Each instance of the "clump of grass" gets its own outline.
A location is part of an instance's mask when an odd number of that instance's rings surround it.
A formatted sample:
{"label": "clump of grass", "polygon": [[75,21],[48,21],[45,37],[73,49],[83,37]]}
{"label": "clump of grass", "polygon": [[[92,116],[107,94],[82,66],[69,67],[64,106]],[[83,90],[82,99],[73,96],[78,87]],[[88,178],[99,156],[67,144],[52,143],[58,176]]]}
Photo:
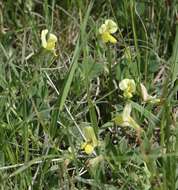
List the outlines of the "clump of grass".
{"label": "clump of grass", "polygon": [[[174,190],[178,188],[177,177],[177,148],[178,138],[177,121],[178,43],[177,6],[176,0],[151,2],[126,0],[120,1],[79,1],[68,0],[60,2],[56,1],[21,1],[13,2],[9,0],[0,3],[0,100],[1,104],[0,109],[0,185],[1,189],[114,189],[170,189]],[[57,36],[50,46],[42,45],[40,37],[41,31],[46,29],[50,32],[45,36],[50,39],[50,34]],[[113,30],[107,29],[111,26],[116,28]]]}

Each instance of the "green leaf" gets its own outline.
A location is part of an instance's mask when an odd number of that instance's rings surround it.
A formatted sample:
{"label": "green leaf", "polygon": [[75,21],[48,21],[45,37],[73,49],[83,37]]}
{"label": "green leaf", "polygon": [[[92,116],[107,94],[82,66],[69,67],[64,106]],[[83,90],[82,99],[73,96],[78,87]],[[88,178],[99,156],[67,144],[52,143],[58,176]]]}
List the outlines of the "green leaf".
{"label": "green leaf", "polygon": [[173,53],[170,59],[172,66],[172,83],[174,83],[178,76],[178,23],[176,26],[176,35],[173,48]]}
{"label": "green leaf", "polygon": [[[83,48],[85,40],[85,32],[87,24],[87,23],[89,16],[93,3],[91,2],[88,7],[85,17],[82,24],[81,25],[81,31],[80,38],[78,39],[76,47],[74,53],[70,70],[69,71],[66,78],[60,95],[59,96],[56,104],[52,115],[52,119],[50,129],[50,133],[52,136],[53,137],[55,133],[56,129],[57,122],[59,114],[59,112],[63,110],[64,105],[69,92],[73,78],[75,71],[78,65],[78,60],[80,56],[81,50],[81,48]],[[81,40],[81,45],[80,43]]]}
{"label": "green leaf", "polygon": [[137,103],[135,102],[131,102],[133,108],[134,108],[142,114],[154,125],[155,125],[155,123],[156,123],[160,120],[158,118],[149,111],[145,109],[145,108],[141,106]]}
{"label": "green leaf", "polygon": [[52,117],[51,125],[50,130],[50,134],[53,136],[55,134],[57,121],[58,120],[59,112],[62,111],[66,99],[69,91],[75,71],[78,65],[78,60],[80,53],[80,51],[79,40],[78,40],[73,57],[72,62],[71,68],[70,69],[65,80],[62,90],[61,94],[59,96],[53,112]]}
{"label": "green leaf", "polygon": [[87,77],[87,80],[90,81],[95,78],[99,76],[102,72],[104,68],[104,65],[95,63],[92,59],[88,59],[90,60],[84,63],[86,64],[82,64],[81,67],[82,74],[84,78]]}
{"label": "green leaf", "polygon": [[64,84],[61,96],[60,95],[59,110],[60,112],[63,108],[65,101],[67,97],[68,93],[69,92],[73,77],[76,69],[78,65],[78,60],[80,53],[79,40],[78,43],[77,43],[73,58],[72,63],[72,65],[70,69]]}

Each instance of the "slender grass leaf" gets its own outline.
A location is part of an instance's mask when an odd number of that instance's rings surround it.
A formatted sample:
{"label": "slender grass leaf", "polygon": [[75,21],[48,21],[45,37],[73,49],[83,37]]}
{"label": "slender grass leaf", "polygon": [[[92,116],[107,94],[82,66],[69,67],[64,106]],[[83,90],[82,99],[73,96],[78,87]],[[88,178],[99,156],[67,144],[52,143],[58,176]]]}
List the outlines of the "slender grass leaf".
{"label": "slender grass leaf", "polygon": [[133,108],[134,108],[142,114],[154,125],[155,125],[155,123],[159,122],[159,119],[149,111],[147,110],[146,109],[135,102],[131,102]]}
{"label": "slender grass leaf", "polygon": [[174,83],[178,76],[178,23],[176,26],[176,35],[173,48],[173,53],[171,58],[169,59],[171,59],[172,67],[172,83]]}

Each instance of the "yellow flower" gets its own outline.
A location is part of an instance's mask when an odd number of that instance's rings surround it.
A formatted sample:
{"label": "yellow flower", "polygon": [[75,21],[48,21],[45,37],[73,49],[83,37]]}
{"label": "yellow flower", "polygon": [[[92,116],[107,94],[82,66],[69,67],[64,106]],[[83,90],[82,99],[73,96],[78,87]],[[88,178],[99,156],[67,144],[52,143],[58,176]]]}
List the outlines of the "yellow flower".
{"label": "yellow flower", "polygon": [[134,93],[135,93],[136,89],[135,81],[132,79],[124,79],[119,83],[119,87],[123,92],[124,90],[124,97],[128,98],[132,98]]}
{"label": "yellow flower", "polygon": [[118,125],[124,127],[133,127],[135,130],[140,131],[142,130],[140,126],[137,123],[131,116],[131,112],[132,108],[130,103],[129,103],[127,104],[126,104],[122,113],[122,114],[117,115],[114,119],[114,122]]}
{"label": "yellow flower", "polygon": [[94,149],[93,145],[92,144],[88,142],[89,143],[86,142],[82,144],[81,149],[83,149],[84,150],[86,154],[92,154]]}
{"label": "yellow flower", "polygon": [[41,39],[43,48],[47,49],[47,50],[51,51],[56,55],[55,51],[56,41],[57,43],[57,38],[54,34],[50,33],[48,38],[47,39],[48,31],[47,29],[43,30],[42,29],[41,35]]}
{"label": "yellow flower", "polygon": [[148,94],[146,87],[141,83],[140,82],[141,94],[142,98],[144,102],[147,102],[155,104],[155,103],[159,103],[160,101],[160,99],[158,98],[155,97],[157,96],[152,96]]}
{"label": "yellow flower", "polygon": [[106,20],[104,24],[103,23],[99,29],[99,32],[101,35],[103,42],[106,43],[108,42],[115,43],[117,42],[116,38],[111,35],[112,34],[116,32],[118,28],[117,24],[113,21],[109,19],[107,20]]}
{"label": "yellow flower", "polygon": [[81,147],[81,149],[82,149],[88,154],[92,154],[94,150],[95,147],[98,146],[98,141],[95,135],[95,133],[93,127],[85,127],[84,130],[84,135],[86,139],[86,142],[83,143]]}

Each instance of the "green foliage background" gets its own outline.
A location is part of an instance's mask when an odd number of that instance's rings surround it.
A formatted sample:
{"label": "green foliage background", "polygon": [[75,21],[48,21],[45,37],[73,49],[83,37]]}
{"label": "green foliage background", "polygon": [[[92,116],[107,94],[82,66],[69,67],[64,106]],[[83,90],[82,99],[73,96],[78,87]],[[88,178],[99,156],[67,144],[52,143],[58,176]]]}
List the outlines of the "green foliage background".
{"label": "green foliage background", "polygon": [[[0,188],[4,190],[13,189],[17,190],[66,189],[100,189],[113,190],[118,189],[129,190],[174,190],[178,189],[178,157],[178,111],[177,107],[178,75],[178,0],[101,0],[97,1],[81,0],[5,0],[0,2],[0,137]],[[119,82],[125,78],[133,78],[137,85],[137,91],[131,102],[133,109],[133,116],[145,131],[139,140],[136,133],[132,128],[123,128],[115,125],[112,120],[123,108],[126,101],[118,87]],[[81,143],[83,142],[82,129],[87,126],[92,126],[101,144],[92,155],[86,155],[81,149]],[[101,25],[108,18],[112,19],[118,24],[119,29],[115,36],[118,41],[116,45],[104,44],[101,40],[98,30]],[[57,50],[57,58],[42,48],[40,37],[41,31],[46,28],[58,37]],[[146,86],[149,94],[158,96],[161,100],[160,104],[152,105],[143,103],[140,94],[139,84],[141,81]],[[126,46],[130,48],[131,59],[127,58],[124,53]]]}

